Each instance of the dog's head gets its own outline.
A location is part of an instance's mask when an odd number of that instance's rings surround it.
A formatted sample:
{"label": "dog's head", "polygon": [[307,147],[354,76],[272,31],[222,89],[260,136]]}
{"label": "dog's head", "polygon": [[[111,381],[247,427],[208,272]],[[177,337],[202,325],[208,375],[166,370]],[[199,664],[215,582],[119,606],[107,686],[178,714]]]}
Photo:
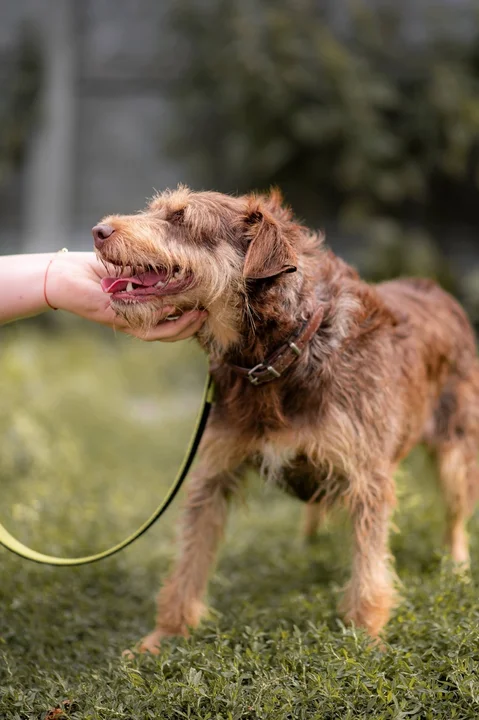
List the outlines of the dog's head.
{"label": "dog's head", "polygon": [[234,332],[234,316],[242,313],[241,297],[246,298],[250,283],[265,281],[274,282],[286,273],[295,272],[297,263],[294,241],[297,226],[291,222],[289,211],[282,207],[279,193],[273,192],[267,196],[250,196],[235,197],[213,192],[192,192],[184,186],[156,196],[145,210],[135,215],[106,217],[92,230],[98,255],[107,266],[115,266],[116,274],[101,281],[104,291],[110,293],[112,307],[135,327],[147,327],[155,322],[156,312],[163,305],[174,305],[179,313],[192,308],[207,308],[214,322],[224,323],[225,339]]}

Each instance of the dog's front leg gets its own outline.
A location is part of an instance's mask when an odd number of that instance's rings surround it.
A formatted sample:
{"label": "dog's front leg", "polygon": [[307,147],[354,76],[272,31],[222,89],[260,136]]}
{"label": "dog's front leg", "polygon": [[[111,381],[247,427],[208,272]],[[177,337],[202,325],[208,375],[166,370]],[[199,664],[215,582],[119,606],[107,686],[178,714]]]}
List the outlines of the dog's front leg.
{"label": "dog's front leg", "polygon": [[392,476],[378,474],[373,478],[363,479],[358,482],[359,489],[351,496],[350,503],[353,525],[353,537],[354,543],[353,552],[352,577],[347,586],[341,608],[346,620],[366,629],[372,637],[376,637],[388,620],[395,600],[394,573],[391,567],[388,545],[388,534],[391,509],[394,503],[394,489]]}
{"label": "dog's front leg", "polygon": [[[188,629],[196,627],[205,612],[203,600],[210,572],[215,560],[218,546],[223,534],[227,516],[228,501],[239,483],[239,475],[224,469],[215,473],[211,472],[212,463],[205,456],[200,466],[193,475],[189,488],[188,497],[182,521],[179,556],[171,574],[167,579],[158,596],[158,610],[155,630],[142,640],[140,651],[157,653],[162,636],[187,635]],[[223,461],[228,453],[223,445]],[[239,463],[234,463],[232,467],[238,467]]]}

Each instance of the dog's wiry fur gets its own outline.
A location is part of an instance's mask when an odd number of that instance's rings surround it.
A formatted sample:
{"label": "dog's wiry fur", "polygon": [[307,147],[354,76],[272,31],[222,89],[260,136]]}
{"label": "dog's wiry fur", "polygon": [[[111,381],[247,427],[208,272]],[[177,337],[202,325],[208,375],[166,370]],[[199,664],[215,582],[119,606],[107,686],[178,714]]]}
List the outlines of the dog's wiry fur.
{"label": "dog's wiry fur", "polygon": [[[388,527],[395,500],[393,476],[398,464],[418,442],[425,441],[437,457],[447,516],[446,538],[453,559],[460,564],[469,562],[465,524],[479,492],[479,473],[476,458],[479,442],[479,371],[473,331],[459,303],[429,280],[403,279],[372,286],[324,246],[322,236],[296,224],[279,195],[234,197],[208,192],[195,193],[184,187],[158,195],[144,212],[134,216],[111,216],[103,220],[116,230],[101,249],[102,260],[135,273],[150,266],[179,267],[193,273],[196,285],[182,294],[166,297],[181,310],[204,306],[210,314],[197,339],[213,360],[216,400],[202,445],[199,465],[191,479],[178,561],[159,595],[156,630],[143,641],[142,649],[155,652],[163,635],[184,634],[197,625],[204,611],[203,598],[226,520],[228,502],[241,484],[242,470],[251,464],[306,503],[305,533],[314,534],[323,512],[340,502],[350,511],[353,529],[353,571],[342,601],[343,616],[376,636],[386,622],[395,600],[394,577],[388,550]],[[271,383],[256,387],[235,373],[228,363],[253,367],[295,333],[321,303],[324,309],[323,323],[305,351],[285,375]],[[140,304],[119,300],[112,304],[134,327],[150,325],[161,300]]]}

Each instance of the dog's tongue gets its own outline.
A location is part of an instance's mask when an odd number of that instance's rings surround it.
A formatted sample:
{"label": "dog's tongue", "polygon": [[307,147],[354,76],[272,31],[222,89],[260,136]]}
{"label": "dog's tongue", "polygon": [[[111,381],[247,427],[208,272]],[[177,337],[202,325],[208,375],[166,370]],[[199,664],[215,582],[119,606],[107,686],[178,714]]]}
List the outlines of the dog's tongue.
{"label": "dog's tongue", "polygon": [[128,281],[122,278],[105,277],[101,281],[101,286],[102,290],[106,293],[113,293],[120,290],[125,289]]}
{"label": "dog's tongue", "polygon": [[102,290],[106,293],[113,293],[125,290],[129,282],[130,282],[143,287],[150,287],[155,285],[160,281],[164,281],[166,277],[166,271],[158,272],[149,271],[135,276],[118,278],[112,277],[106,277],[101,280],[101,284]]}

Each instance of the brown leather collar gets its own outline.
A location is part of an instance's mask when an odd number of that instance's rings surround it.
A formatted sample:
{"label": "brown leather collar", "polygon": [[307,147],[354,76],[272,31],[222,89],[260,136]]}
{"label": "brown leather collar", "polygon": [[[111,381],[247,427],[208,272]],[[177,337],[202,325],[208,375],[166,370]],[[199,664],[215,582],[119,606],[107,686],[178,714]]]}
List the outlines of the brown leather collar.
{"label": "brown leather collar", "polygon": [[244,367],[230,363],[225,363],[238,374],[248,379],[255,386],[270,382],[282,376],[287,369],[299,358],[306,346],[318,330],[324,317],[324,306],[320,305],[306,323],[302,327],[299,332],[294,334],[282,345],[262,362],[251,368]]}

